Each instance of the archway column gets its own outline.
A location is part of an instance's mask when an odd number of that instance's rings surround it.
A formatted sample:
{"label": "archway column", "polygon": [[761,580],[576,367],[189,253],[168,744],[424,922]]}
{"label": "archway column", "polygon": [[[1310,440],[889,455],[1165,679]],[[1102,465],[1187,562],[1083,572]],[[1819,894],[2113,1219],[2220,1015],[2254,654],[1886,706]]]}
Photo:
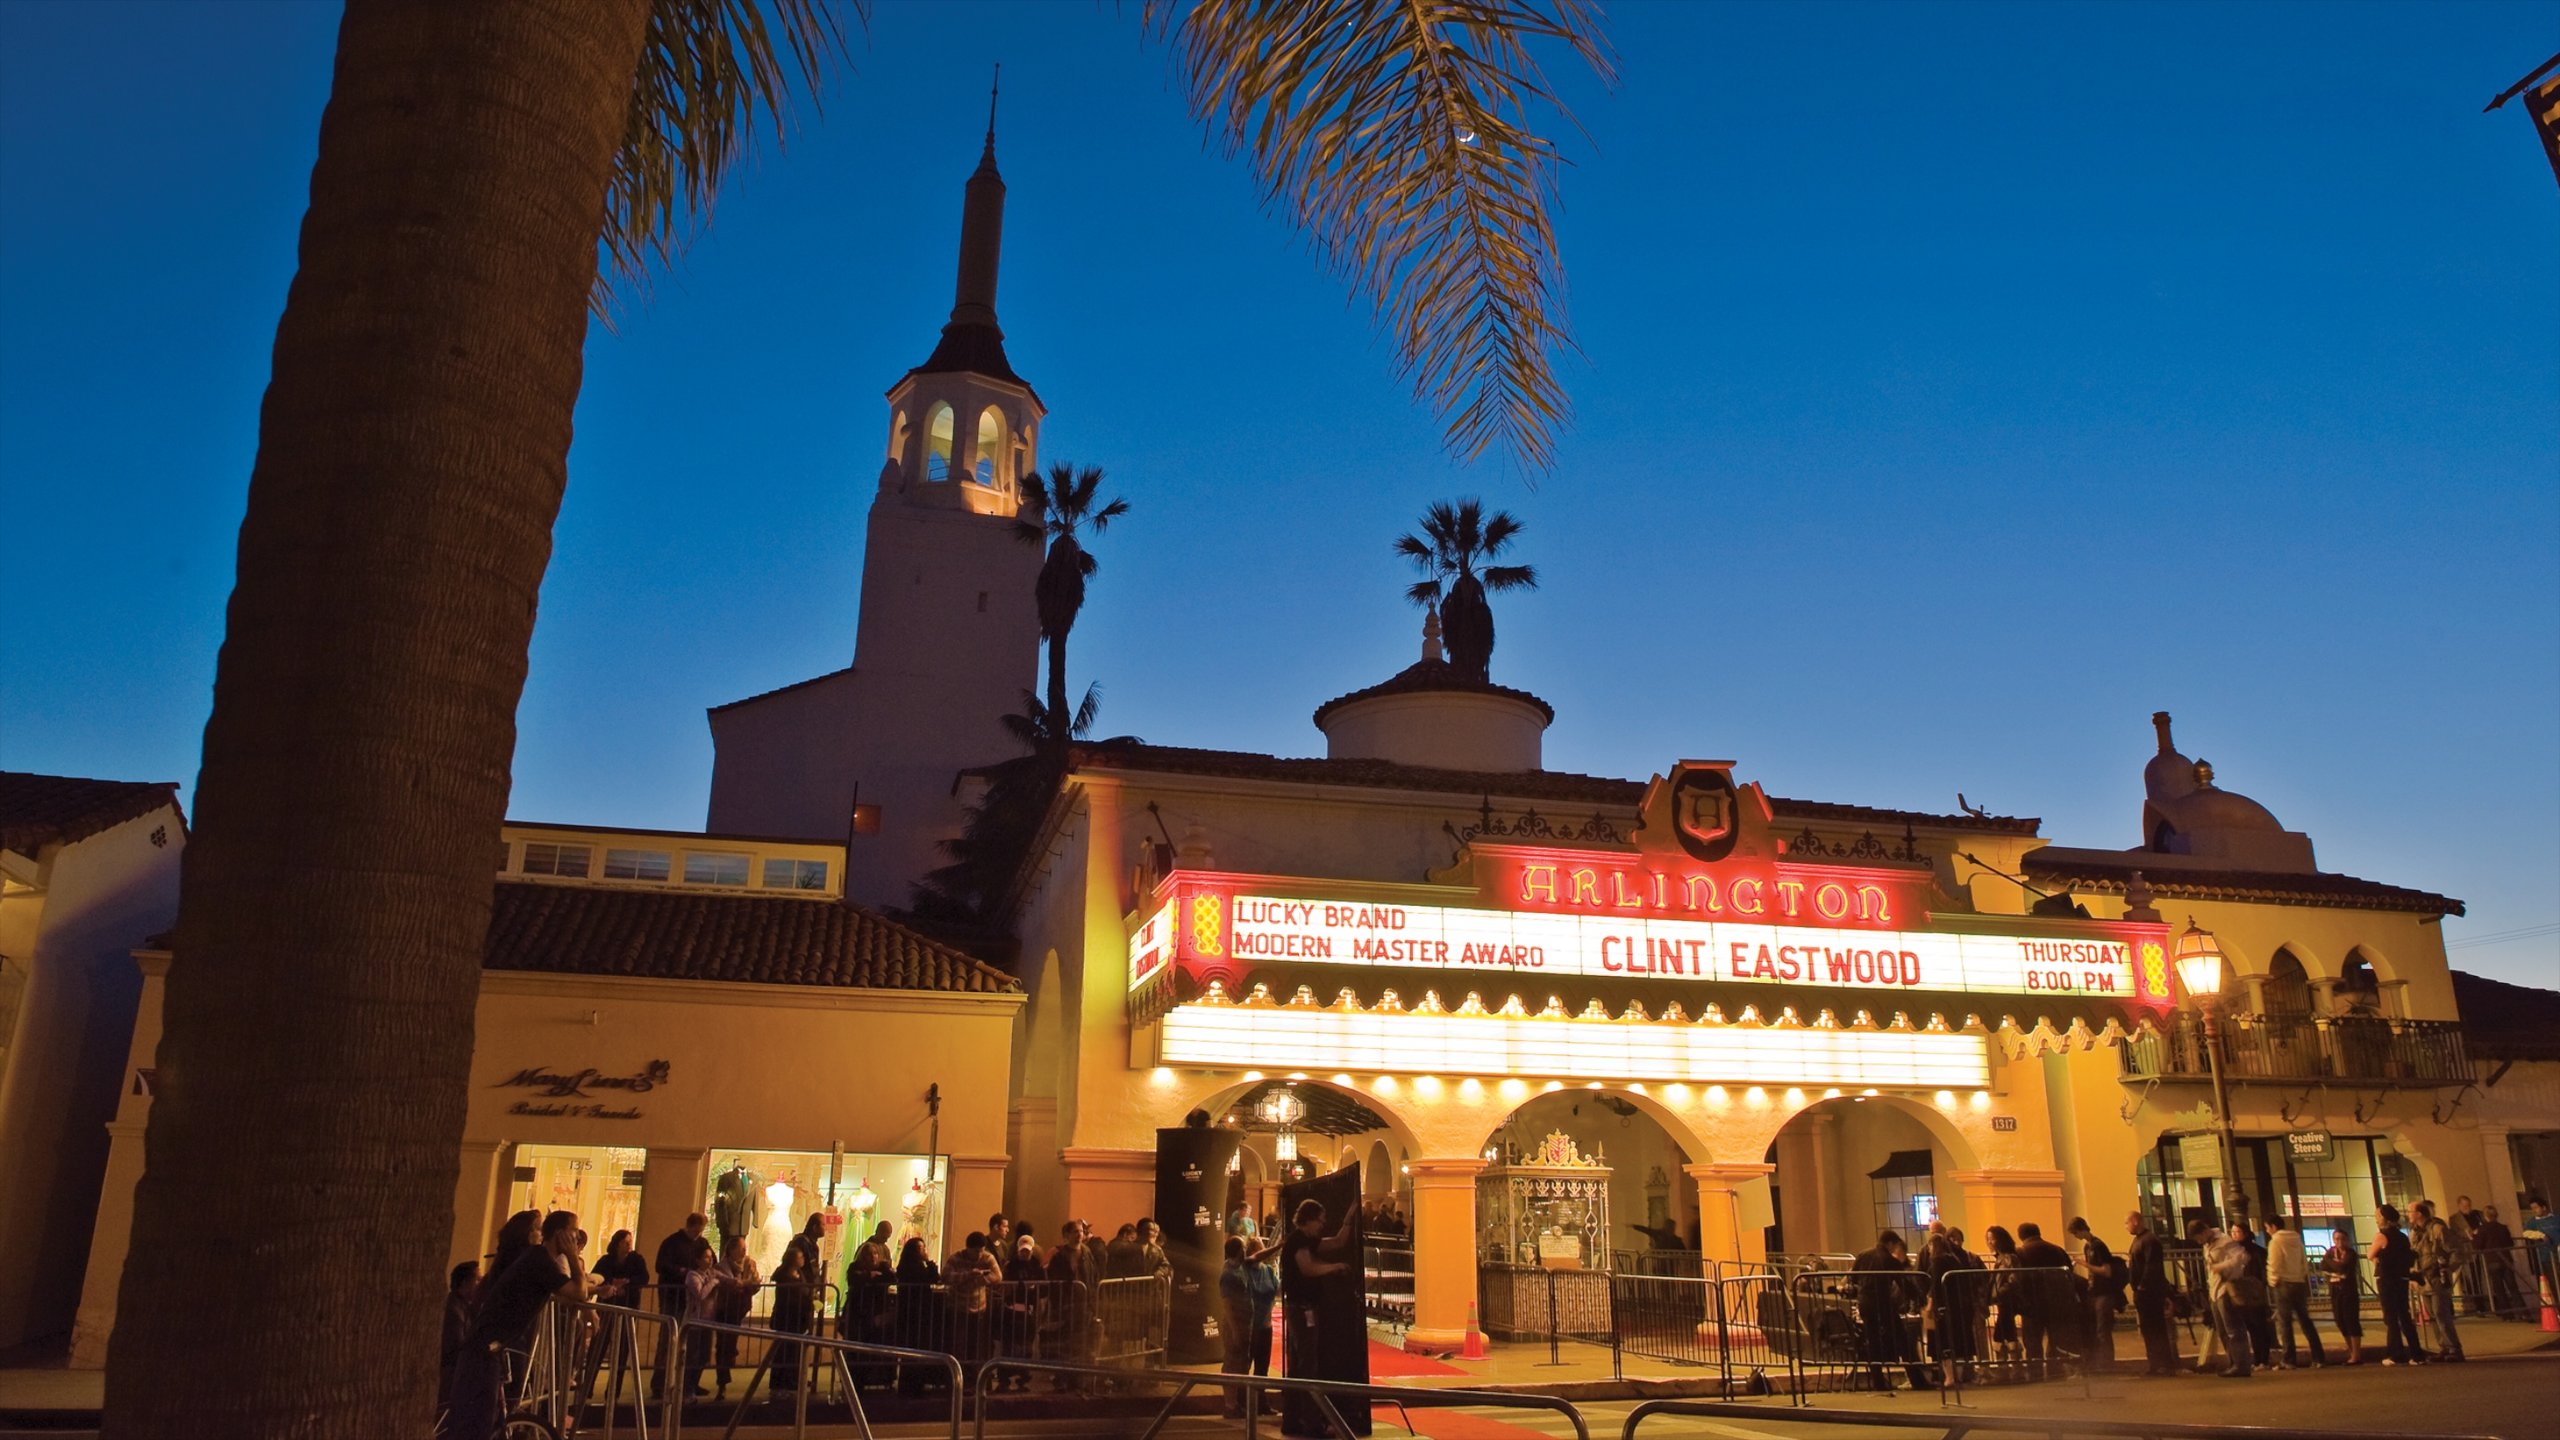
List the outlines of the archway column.
{"label": "archway column", "polygon": [[1415,1315],[1405,1340],[1408,1350],[1447,1350],[1462,1347],[1477,1291],[1476,1177],[1488,1164],[1481,1156],[1446,1158],[1416,1158],[1411,1161],[1415,1255]]}
{"label": "archway column", "polygon": [[[1777,1166],[1767,1163],[1708,1163],[1683,1166],[1684,1173],[1697,1183],[1699,1195],[1699,1223],[1704,1260],[1756,1264],[1765,1262],[1767,1254],[1764,1225],[1751,1223],[1752,1215],[1768,1211],[1767,1183]],[[1753,1204],[1752,1188],[1757,1187],[1757,1205]]]}
{"label": "archway column", "polygon": [[1984,1169],[1953,1172],[1949,1177],[1962,1188],[1969,1242],[1980,1248],[1983,1231],[1995,1223],[2014,1233],[2021,1222],[2036,1222],[2053,1236],[2058,1236],[2065,1217],[2063,1195],[2064,1173],[2059,1170],[2021,1169]]}
{"label": "archway column", "polygon": [[1153,1213],[1155,1194],[1155,1156],[1153,1150],[1071,1145],[1059,1151],[1065,1173],[1067,1218],[1083,1219],[1107,1239],[1117,1226]]}

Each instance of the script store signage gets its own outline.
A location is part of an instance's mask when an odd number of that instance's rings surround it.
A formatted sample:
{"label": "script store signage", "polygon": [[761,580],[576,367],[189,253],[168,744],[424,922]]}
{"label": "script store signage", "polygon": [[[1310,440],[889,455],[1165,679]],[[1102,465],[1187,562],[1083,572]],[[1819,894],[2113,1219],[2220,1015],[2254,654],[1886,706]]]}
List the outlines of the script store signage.
{"label": "script store signage", "polygon": [[653,1059],[637,1072],[620,1074],[595,1069],[557,1070],[542,1066],[528,1066],[497,1082],[494,1088],[515,1088],[532,1092],[509,1107],[507,1113],[514,1116],[619,1121],[640,1120],[643,1110],[623,1098],[646,1094],[669,1082],[671,1063]]}

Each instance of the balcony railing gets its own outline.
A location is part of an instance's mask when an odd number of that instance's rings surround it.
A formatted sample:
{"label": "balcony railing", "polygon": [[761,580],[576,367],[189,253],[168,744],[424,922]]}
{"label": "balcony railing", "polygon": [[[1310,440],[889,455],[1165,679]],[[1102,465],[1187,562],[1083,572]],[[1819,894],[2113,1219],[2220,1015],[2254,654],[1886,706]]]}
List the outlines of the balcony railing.
{"label": "balcony railing", "polygon": [[[2220,1026],[2223,1072],[2227,1080],[2313,1081],[2334,1079],[2369,1085],[2463,1084],[2472,1078],[2458,1023],[2364,1017],[2305,1019],[2244,1016],[2226,1018]],[[2203,1079],[2210,1073],[2201,1027],[2183,1020],[2167,1032],[2138,1034],[2123,1045],[2123,1068],[2126,1078]]]}

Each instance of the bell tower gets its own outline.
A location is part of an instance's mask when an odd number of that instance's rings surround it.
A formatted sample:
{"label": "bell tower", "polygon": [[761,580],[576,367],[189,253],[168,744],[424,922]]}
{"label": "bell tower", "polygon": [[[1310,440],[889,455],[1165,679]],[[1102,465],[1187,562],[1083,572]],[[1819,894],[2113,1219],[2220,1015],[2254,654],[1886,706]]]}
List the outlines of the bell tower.
{"label": "bell tower", "polygon": [[989,121],[980,161],[965,185],[954,305],[931,354],[890,389],[891,424],[887,457],[881,476],[881,492],[899,491],[914,503],[1011,518],[1019,508],[1020,480],[1036,463],[1038,430],[1046,408],[1009,363],[995,312],[1005,194],[995,155],[995,95],[991,93]]}
{"label": "bell tower", "polygon": [[715,759],[707,828],[714,832],[838,841],[848,844],[844,894],[860,904],[904,908],[918,879],[948,861],[940,846],[959,832],[962,809],[953,792],[958,772],[1021,753],[1000,722],[1036,684],[1039,646],[1034,587],[1042,552],[1015,535],[1024,477],[1033,471],[1045,408],[1007,358],[995,307],[1005,189],[996,165],[993,96],[982,155],[964,190],[954,305],[931,354],[889,388],[889,437],[867,521],[854,654],[847,669],[710,710]]}

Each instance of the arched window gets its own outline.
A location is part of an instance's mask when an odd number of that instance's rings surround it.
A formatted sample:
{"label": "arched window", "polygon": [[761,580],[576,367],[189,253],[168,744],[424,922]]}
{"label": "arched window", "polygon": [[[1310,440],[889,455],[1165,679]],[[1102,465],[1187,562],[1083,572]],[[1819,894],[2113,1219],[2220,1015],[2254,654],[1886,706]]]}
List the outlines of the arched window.
{"label": "arched window", "polygon": [[2301,1023],[2309,1020],[2312,1013],[2312,995],[2304,966],[2289,949],[2279,949],[2271,961],[2268,976],[2263,986],[2264,1002],[2267,1015],[2271,1021]]}
{"label": "arched window", "polygon": [[929,414],[925,471],[928,480],[938,481],[950,478],[955,428],[953,411],[948,404],[937,403]]}
{"label": "arched window", "polygon": [[998,483],[998,475],[1005,472],[1004,453],[1004,420],[999,408],[989,405],[981,414],[977,422],[975,478],[978,484],[991,486]]}
{"label": "arched window", "polygon": [[2378,977],[2370,960],[2359,951],[2351,952],[2342,970],[2337,990],[2337,1003],[2342,1014],[2371,1014],[2379,1012],[2380,1002]]}

